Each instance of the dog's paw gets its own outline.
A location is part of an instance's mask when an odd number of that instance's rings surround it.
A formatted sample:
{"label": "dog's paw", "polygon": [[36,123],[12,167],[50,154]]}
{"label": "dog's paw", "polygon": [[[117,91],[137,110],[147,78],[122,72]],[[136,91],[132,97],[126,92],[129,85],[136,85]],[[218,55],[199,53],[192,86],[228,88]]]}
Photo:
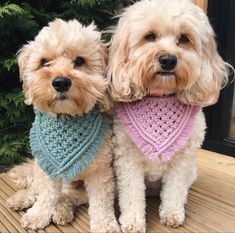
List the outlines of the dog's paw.
{"label": "dog's paw", "polygon": [[131,223],[127,225],[122,225],[122,232],[125,233],[142,233],[146,232],[145,225],[133,223],[132,225]]}
{"label": "dog's paw", "polygon": [[144,233],[146,232],[146,228],[145,219],[139,219],[139,220],[131,218],[125,218],[125,220],[124,221],[122,217],[121,224],[121,228],[123,233]]}
{"label": "dog's paw", "polygon": [[24,189],[28,188],[31,184],[33,179],[33,163],[31,162],[27,163],[22,164],[24,165],[19,165],[15,167],[14,167],[7,172],[7,174],[13,182],[14,182],[18,189]]}
{"label": "dog's paw", "polygon": [[20,190],[17,192],[11,197],[7,199],[7,204],[11,209],[16,210],[21,210],[30,208],[34,203],[35,201],[35,197],[33,196],[28,195],[27,190]]}
{"label": "dog's paw", "polygon": [[25,229],[37,230],[38,229],[43,229],[48,225],[50,224],[51,220],[50,216],[46,215],[48,214],[40,213],[34,214],[30,213],[26,213],[26,214],[22,216],[21,222],[21,226]]}
{"label": "dog's paw", "polygon": [[73,220],[74,216],[74,208],[72,204],[73,203],[63,202],[58,202],[54,210],[53,211],[52,215],[52,219],[55,224],[61,225],[65,225],[69,223]]}
{"label": "dog's paw", "polygon": [[173,227],[178,227],[184,223],[185,215],[184,209],[179,209],[181,210],[167,211],[162,210],[159,212],[160,218],[160,220],[161,224],[162,224]]}
{"label": "dog's paw", "polygon": [[101,232],[104,233],[120,233],[121,231],[119,225],[116,220],[115,218],[109,217],[104,219],[99,219],[91,220],[90,223],[90,232],[93,233]]}

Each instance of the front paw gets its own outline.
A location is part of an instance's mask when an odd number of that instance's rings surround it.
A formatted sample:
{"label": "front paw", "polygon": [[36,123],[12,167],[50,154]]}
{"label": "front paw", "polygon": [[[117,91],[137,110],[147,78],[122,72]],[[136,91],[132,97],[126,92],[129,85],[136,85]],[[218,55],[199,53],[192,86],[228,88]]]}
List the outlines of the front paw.
{"label": "front paw", "polygon": [[176,210],[169,210],[165,211],[164,209],[160,210],[159,214],[160,216],[160,220],[161,224],[164,224],[168,226],[175,227],[180,227],[178,226],[183,225],[185,217],[185,212],[183,207],[182,209]]}
{"label": "front paw", "polygon": [[104,219],[99,219],[91,220],[90,223],[90,232],[93,233],[101,232],[104,233],[120,233],[121,231],[119,226],[115,218],[109,217],[108,217]]}
{"label": "front paw", "polygon": [[51,221],[51,217],[46,214],[42,213],[32,214],[34,213],[29,213],[27,212],[26,214],[22,216],[21,222],[21,226],[25,229],[29,229],[33,230],[42,229],[49,225]]}
{"label": "front paw", "polygon": [[16,210],[21,210],[29,208],[33,205],[35,201],[35,197],[27,193],[27,190],[19,190],[11,197],[7,199],[7,204],[11,209]]}
{"label": "front paw", "polygon": [[69,223],[73,220],[74,216],[74,207],[71,201],[68,200],[70,199],[61,199],[56,205],[55,209],[53,211],[52,215],[52,219],[55,224],[61,225],[65,225]]}
{"label": "front paw", "polygon": [[131,217],[124,217],[126,218],[121,217],[120,219],[122,232],[125,233],[131,233],[129,232],[136,233],[145,233],[146,231],[146,227],[145,218],[139,219]]}

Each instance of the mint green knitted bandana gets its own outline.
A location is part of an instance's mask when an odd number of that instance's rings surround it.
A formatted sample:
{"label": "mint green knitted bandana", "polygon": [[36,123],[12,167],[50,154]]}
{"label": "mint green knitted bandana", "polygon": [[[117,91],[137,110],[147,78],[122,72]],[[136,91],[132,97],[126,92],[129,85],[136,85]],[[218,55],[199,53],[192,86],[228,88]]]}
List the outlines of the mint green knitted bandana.
{"label": "mint green knitted bandana", "polygon": [[83,114],[82,116],[71,117],[63,119],[59,116],[56,118],[52,118],[49,113],[46,113],[35,111],[36,118],[30,131],[30,144],[32,153],[37,159],[40,166],[49,176],[53,181],[58,176],[62,176],[63,181],[66,182],[70,180],[79,173],[84,170],[96,155],[104,140],[104,138],[109,128],[109,120],[101,115],[97,107],[87,114]]}

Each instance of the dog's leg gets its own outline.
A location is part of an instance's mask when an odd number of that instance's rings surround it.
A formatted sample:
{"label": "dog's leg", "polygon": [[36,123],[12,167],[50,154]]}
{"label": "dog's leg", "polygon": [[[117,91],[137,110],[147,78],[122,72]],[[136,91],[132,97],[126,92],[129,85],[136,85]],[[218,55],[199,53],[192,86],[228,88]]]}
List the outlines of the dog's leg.
{"label": "dog's leg", "polygon": [[143,169],[138,161],[136,161],[135,157],[130,155],[126,155],[124,151],[120,147],[117,153],[121,155],[115,161],[117,181],[118,192],[119,200],[119,204],[121,212],[120,218],[119,220],[121,224],[122,228],[122,232],[136,232],[141,233],[146,231],[145,214],[145,205],[146,207],[145,198],[145,190],[144,173]]}
{"label": "dog's leg", "polygon": [[88,199],[87,194],[83,183],[81,187],[79,184],[78,186],[76,180],[74,183],[74,181],[72,182],[68,182],[70,183],[63,184],[62,193],[70,198],[74,206],[79,206],[83,204],[87,204],[88,203]]}
{"label": "dog's leg", "polygon": [[35,161],[33,160],[28,160],[27,162],[20,165],[18,165],[14,167],[7,172],[7,174],[11,179],[17,186],[17,188],[22,189],[24,189],[29,188],[33,181],[34,171],[34,167]]}
{"label": "dog's leg", "polygon": [[40,192],[37,181],[35,182],[34,178],[35,169],[37,169],[37,167],[36,163],[32,160],[28,163],[24,163],[26,164],[19,165],[11,169],[8,173],[8,174],[17,185],[21,188],[26,188],[18,191],[6,201],[9,207],[15,210],[20,210],[29,208],[33,205],[36,200],[37,194]]}
{"label": "dog's leg", "polygon": [[159,208],[159,212],[161,223],[169,226],[176,227],[183,224],[185,216],[184,204],[186,203],[189,189],[195,179],[196,179],[197,175],[195,156],[191,154],[192,150],[188,150],[183,154],[178,155],[177,158],[173,159],[164,175],[163,174],[162,181],[163,187],[160,195],[161,199],[161,204]]}
{"label": "dog's leg", "polygon": [[114,186],[113,171],[111,167],[107,165],[101,169],[99,168],[85,179],[85,185],[87,192],[89,202],[89,206],[90,226],[90,231],[94,233],[99,232],[121,232],[115,216],[114,211]]}
{"label": "dog's leg", "polygon": [[65,225],[73,220],[74,216],[74,211],[76,206],[80,206],[80,205],[88,203],[88,200],[85,189],[84,187],[80,188],[78,188],[70,183],[66,183],[68,184],[63,184],[62,195],[55,207],[53,211],[53,214],[52,219],[55,224],[64,225]]}
{"label": "dog's leg", "polygon": [[28,188],[30,189],[25,189],[17,191],[14,195],[7,199],[7,205],[14,210],[21,210],[29,208],[33,205],[36,200],[36,194],[32,188]]}
{"label": "dog's leg", "polygon": [[52,213],[52,221],[56,224],[61,225],[65,225],[69,223],[73,220],[74,216],[75,205],[74,205],[69,196],[62,194],[55,206]]}
{"label": "dog's leg", "polygon": [[59,178],[53,183],[45,173],[38,167],[38,168],[35,173],[34,182],[40,190],[40,191],[37,197],[37,200],[32,207],[33,208],[28,209],[28,210],[21,220],[21,224],[23,228],[35,230],[42,228],[43,228],[49,224],[51,220],[53,211],[54,207],[55,209],[56,204],[61,196],[61,179]]}

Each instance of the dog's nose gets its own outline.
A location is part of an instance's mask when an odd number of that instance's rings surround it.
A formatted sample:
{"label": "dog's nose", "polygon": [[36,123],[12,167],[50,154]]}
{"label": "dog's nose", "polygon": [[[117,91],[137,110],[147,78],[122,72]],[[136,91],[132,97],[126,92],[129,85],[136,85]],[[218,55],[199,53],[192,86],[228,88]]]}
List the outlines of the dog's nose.
{"label": "dog's nose", "polygon": [[52,85],[56,91],[61,92],[63,92],[68,91],[68,90],[70,87],[72,83],[70,79],[66,77],[58,76],[60,77],[56,77],[54,80],[53,78]]}
{"label": "dog's nose", "polygon": [[177,63],[177,57],[175,55],[167,54],[163,54],[165,55],[161,55],[159,58],[159,61],[160,65],[163,70],[169,71],[175,68]]}

